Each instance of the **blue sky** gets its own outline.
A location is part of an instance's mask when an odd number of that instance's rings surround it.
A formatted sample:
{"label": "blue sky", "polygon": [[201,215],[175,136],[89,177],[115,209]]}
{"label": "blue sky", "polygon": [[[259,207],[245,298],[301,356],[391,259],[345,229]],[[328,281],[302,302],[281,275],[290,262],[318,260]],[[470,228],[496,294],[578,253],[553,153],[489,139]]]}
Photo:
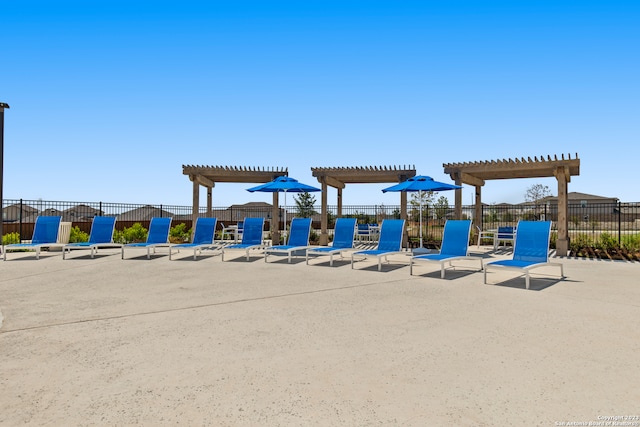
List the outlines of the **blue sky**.
{"label": "blue sky", "polygon": [[[427,1],[120,1],[14,1],[3,1],[0,17],[0,100],[11,105],[5,112],[4,198],[191,205],[192,184],[182,173],[182,165],[217,165],[288,168],[289,175],[305,183],[318,186],[310,167],[415,166],[418,173],[451,183],[443,171],[443,163],[568,154],[581,158],[581,174],[573,177],[568,190],[640,202],[638,184],[640,121],[640,2],[624,1]],[[527,188],[535,184],[547,185],[557,195],[555,178],[490,182],[482,189],[484,203],[522,202]],[[398,204],[398,195],[379,191],[388,185],[348,185],[343,194],[343,204]],[[219,183],[213,191],[214,206],[271,200],[271,195],[244,191],[252,185]],[[472,203],[473,188],[464,186],[463,203]],[[329,204],[335,203],[335,190],[329,189]]]}

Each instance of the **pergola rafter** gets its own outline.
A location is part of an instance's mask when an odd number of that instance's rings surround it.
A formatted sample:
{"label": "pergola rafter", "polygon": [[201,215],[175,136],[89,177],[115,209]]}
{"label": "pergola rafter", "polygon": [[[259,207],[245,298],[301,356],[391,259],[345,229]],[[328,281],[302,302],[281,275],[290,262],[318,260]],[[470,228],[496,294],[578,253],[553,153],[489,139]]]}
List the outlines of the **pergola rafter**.
{"label": "pergola rafter", "polygon": [[[485,185],[487,180],[503,179],[556,177],[558,184],[558,238],[556,242],[556,253],[561,256],[566,256],[569,248],[568,223],[567,213],[568,209],[568,184],[572,176],[580,175],[580,161],[577,154],[572,160],[570,153],[566,159],[563,153],[559,160],[557,155],[530,159],[532,157],[523,158],[443,164],[444,172],[450,175],[457,185],[467,184],[475,186],[475,225],[479,225],[481,214],[481,187]],[[456,217],[460,218],[462,213],[462,196],[460,191],[456,191]]]}

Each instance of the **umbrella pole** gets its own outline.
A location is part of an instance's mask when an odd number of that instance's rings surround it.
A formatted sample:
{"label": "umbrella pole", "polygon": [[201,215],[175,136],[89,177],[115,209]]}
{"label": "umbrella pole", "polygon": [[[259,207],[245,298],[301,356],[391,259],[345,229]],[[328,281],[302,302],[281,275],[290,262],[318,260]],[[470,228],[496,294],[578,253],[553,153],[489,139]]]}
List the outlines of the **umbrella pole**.
{"label": "umbrella pole", "polygon": [[419,228],[420,226],[419,235],[419,247],[423,249],[422,220],[422,192],[420,189],[419,194],[419,199],[420,201],[419,206],[420,211],[419,212]]}

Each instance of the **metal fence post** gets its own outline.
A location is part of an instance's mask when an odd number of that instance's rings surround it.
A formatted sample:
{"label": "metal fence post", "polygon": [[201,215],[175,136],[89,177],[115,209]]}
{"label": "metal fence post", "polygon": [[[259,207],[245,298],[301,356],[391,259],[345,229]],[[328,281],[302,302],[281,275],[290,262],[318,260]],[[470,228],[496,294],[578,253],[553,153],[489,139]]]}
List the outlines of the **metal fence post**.
{"label": "metal fence post", "polygon": [[20,203],[19,205],[20,209],[19,214],[19,236],[21,242],[22,240],[22,235],[23,215],[23,199],[20,199]]}
{"label": "metal fence post", "polygon": [[621,225],[622,227],[621,220],[621,207],[622,209],[621,203],[622,202],[618,201],[618,244],[621,248]]}

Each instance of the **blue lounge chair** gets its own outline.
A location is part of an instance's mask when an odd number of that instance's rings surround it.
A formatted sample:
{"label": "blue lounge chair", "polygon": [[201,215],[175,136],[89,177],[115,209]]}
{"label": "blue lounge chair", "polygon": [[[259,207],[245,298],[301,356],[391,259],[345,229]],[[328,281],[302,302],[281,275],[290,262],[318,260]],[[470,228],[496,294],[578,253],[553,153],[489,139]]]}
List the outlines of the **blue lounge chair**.
{"label": "blue lounge chair", "polygon": [[171,217],[153,217],[151,219],[147,239],[147,241],[142,243],[133,243],[122,245],[122,259],[124,259],[125,248],[147,248],[147,259],[150,259],[151,251],[152,249],[155,254],[158,247],[170,247],[168,240],[171,223]]}
{"label": "blue lounge chair", "polygon": [[73,250],[89,249],[91,252],[91,256],[92,260],[99,247],[100,248],[116,247],[119,248],[123,245],[121,244],[113,242],[113,234],[115,227],[116,217],[95,216],[93,219],[88,242],[82,242],[70,243],[63,246],[63,259],[66,259],[66,254],[71,252]]}
{"label": "blue lounge chair", "polygon": [[249,254],[251,250],[259,250],[264,249],[263,238],[264,218],[245,218],[243,225],[243,230],[241,243],[238,244],[234,244],[222,247],[222,261],[224,261],[224,255],[226,251],[233,250],[245,250],[247,262],[250,258]]}
{"label": "blue lounge chair", "polygon": [[58,236],[61,220],[61,216],[40,216],[36,218],[32,239],[30,243],[22,243],[12,244],[4,246],[3,255],[3,260],[6,260],[6,255],[8,251],[36,251],[36,259],[39,259],[40,252],[42,248],[57,247],[61,247],[65,244],[57,243]]}
{"label": "blue lounge chair", "polygon": [[265,262],[267,262],[267,257],[271,254],[286,254],[288,257],[288,263],[291,263],[292,255],[301,252],[305,252],[309,246],[309,240],[311,228],[311,218],[293,218],[291,222],[290,231],[288,237],[288,241],[286,245],[276,245],[265,248],[264,257]]}
{"label": "blue lounge chair", "polygon": [[[478,256],[470,256],[468,253],[471,224],[471,220],[447,220],[445,224],[441,249],[439,254],[429,254],[413,256],[410,261],[410,276],[412,272],[413,263],[417,261],[422,261],[439,263],[441,268],[441,278],[445,279],[445,268],[453,268],[452,261],[468,259],[476,259],[480,260],[480,270],[483,270],[483,265],[482,258]],[[444,267],[447,263],[450,267]]]}
{"label": "blue lounge chair", "polygon": [[510,260],[500,260],[486,263],[484,269],[484,283],[487,284],[487,271],[491,269],[499,269],[515,271],[525,274],[525,279],[526,289],[530,288],[530,270],[541,267],[550,266],[560,266],[560,280],[564,279],[563,266],[561,263],[555,263],[549,262],[549,245],[550,239],[551,221],[524,221],[520,220],[518,224],[515,239],[513,258]]}
{"label": "blue lounge chair", "polygon": [[513,245],[515,241],[516,231],[515,227],[509,226],[498,227],[497,233],[494,236],[494,249],[498,249],[500,243],[504,243],[505,248],[507,243],[511,243]]}
{"label": "blue lounge chair", "polygon": [[385,219],[382,223],[378,244],[376,249],[359,251],[352,253],[351,260],[351,267],[353,268],[354,260],[356,256],[366,258],[375,256],[378,260],[378,271],[381,271],[382,258],[384,258],[386,263],[388,261],[387,256],[390,255],[402,253],[401,248],[405,221],[396,219]]}
{"label": "blue lounge chair", "polygon": [[177,254],[182,249],[193,249],[193,256],[194,260],[197,260],[197,255],[202,253],[202,249],[219,249],[220,246],[214,242],[217,218],[197,218],[193,235],[193,241],[189,243],[173,244],[170,247],[169,254],[169,258],[171,261],[173,249],[176,249]]}
{"label": "blue lounge chair", "polygon": [[339,254],[342,260],[344,252],[353,251],[353,245],[357,218],[338,218],[336,222],[335,229],[334,238],[332,246],[314,247],[308,248],[306,252],[306,262],[308,265],[309,255],[330,255],[330,261],[329,265],[333,267],[333,257],[335,254]]}

